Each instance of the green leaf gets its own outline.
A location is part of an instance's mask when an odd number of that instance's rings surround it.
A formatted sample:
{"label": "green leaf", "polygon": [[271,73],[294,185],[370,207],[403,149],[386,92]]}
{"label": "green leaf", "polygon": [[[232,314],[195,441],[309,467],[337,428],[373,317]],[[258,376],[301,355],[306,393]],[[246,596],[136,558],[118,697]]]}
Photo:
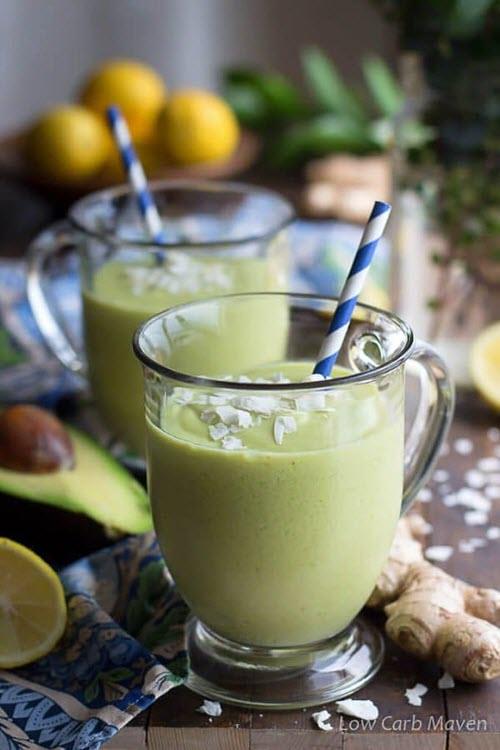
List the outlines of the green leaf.
{"label": "green leaf", "polygon": [[271,73],[263,73],[250,69],[235,68],[227,70],[224,74],[224,92],[228,101],[235,111],[241,122],[247,126],[261,129],[277,123],[300,117],[307,113],[308,109],[298,89],[282,75]]}
{"label": "green leaf", "polygon": [[86,703],[90,703],[98,697],[99,692],[99,688],[98,679],[96,678],[85,688],[84,693],[84,699]]}
{"label": "green leaf", "polygon": [[344,83],[332,61],[319,49],[315,47],[308,47],[302,53],[302,62],[306,79],[317,104],[322,111],[340,114],[360,121],[366,119],[366,113],[363,107],[354,94]]}
{"label": "green leaf", "polygon": [[364,153],[377,149],[376,145],[370,135],[367,127],[355,120],[334,115],[320,115],[306,122],[298,124],[288,129],[275,143],[269,156],[271,164],[279,168],[288,168],[296,166],[308,158],[323,155],[331,152],[346,151],[352,153]]}
{"label": "green leaf", "polygon": [[363,71],[366,83],[372,97],[381,114],[385,117],[393,117],[400,113],[403,108],[405,99],[404,93],[397,80],[385,62],[379,57],[368,57],[363,62]]}
{"label": "green leaf", "polygon": [[101,681],[109,683],[120,683],[133,677],[134,673],[132,670],[126,667],[117,667],[106,672],[102,672],[100,675]]}
{"label": "green leaf", "polygon": [[270,120],[267,104],[261,92],[252,85],[243,84],[227,84],[224,88],[224,97],[235,113],[239,121],[242,125],[251,129],[261,130],[269,126]]}
{"label": "green leaf", "polygon": [[490,9],[498,0],[455,0],[454,6],[448,19],[449,29],[452,34],[458,37],[464,37],[469,36],[479,31]]}

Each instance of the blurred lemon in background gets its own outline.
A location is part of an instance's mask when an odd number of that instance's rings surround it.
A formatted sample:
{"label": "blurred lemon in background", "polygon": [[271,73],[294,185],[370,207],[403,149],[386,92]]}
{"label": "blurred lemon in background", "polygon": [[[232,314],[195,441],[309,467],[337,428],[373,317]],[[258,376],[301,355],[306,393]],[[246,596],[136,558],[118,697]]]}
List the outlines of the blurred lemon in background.
{"label": "blurred lemon in background", "polygon": [[120,107],[126,119],[134,141],[147,140],[152,134],[158,114],[167,94],[167,90],[161,77],[149,66],[134,60],[119,59],[105,62],[92,72],[84,84],[80,96],[81,103],[103,116],[108,105],[115,104]]}
{"label": "blurred lemon in background", "polygon": [[49,653],[63,634],[66,625],[67,613],[63,587],[55,571],[33,552],[20,544],[5,538],[0,538],[0,668],[13,668],[27,664]]}
{"label": "blurred lemon in background", "polygon": [[471,349],[471,375],[474,384],[485,400],[500,413],[500,321],[483,330],[476,339]]}
{"label": "blurred lemon in background", "polygon": [[174,162],[185,165],[222,160],[230,156],[238,143],[239,135],[239,128],[235,115],[228,105],[219,97],[209,92],[195,89],[183,89],[172,94],[160,113],[157,130],[158,139],[166,153]]}
{"label": "blurred lemon in background", "polygon": [[78,184],[93,177],[104,165],[110,154],[112,145],[108,130],[103,120],[92,112],[78,105],[62,105],[47,111],[35,123],[27,135],[26,146],[27,155],[36,172],[42,177],[64,184]]}

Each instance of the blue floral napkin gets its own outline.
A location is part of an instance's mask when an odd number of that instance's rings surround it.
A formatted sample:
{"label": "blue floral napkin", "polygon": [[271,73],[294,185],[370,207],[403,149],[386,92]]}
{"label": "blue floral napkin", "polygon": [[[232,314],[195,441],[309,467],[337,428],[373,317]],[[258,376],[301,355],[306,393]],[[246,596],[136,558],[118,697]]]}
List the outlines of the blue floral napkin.
{"label": "blue floral napkin", "polygon": [[61,577],[66,591],[68,610],[68,623],[65,634],[56,649],[46,657],[25,668],[0,672],[0,750],[40,750],[44,748],[71,750],[96,750],[134,717],[167,691],[183,682],[186,672],[186,657],[184,649],[184,625],[188,609],[176,591],[165,567],[154,534],[131,537],[71,565],[62,571]]}

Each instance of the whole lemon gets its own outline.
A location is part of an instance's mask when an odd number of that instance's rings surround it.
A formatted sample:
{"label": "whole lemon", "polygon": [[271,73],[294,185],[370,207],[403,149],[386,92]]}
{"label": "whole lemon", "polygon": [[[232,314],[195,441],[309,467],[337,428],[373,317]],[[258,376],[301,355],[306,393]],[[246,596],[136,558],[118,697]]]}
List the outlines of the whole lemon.
{"label": "whole lemon", "polygon": [[160,109],[165,100],[167,93],[163,80],[154,70],[145,64],[134,60],[118,59],[105,62],[90,74],[81,91],[80,100],[85,106],[102,115],[110,104],[114,104],[120,107],[127,121],[132,137],[136,141],[147,140],[151,135]]}
{"label": "whole lemon", "polygon": [[227,104],[217,96],[207,91],[192,89],[185,89],[173,93],[160,113],[157,130],[158,140],[165,150],[167,156],[177,163],[187,165],[222,160],[230,156],[237,144],[239,137],[239,128],[235,115]]}
{"label": "whole lemon", "polygon": [[110,135],[102,119],[83,107],[75,105],[61,105],[44,113],[35,123],[27,135],[26,146],[26,154],[31,166],[41,177],[63,184],[80,184],[93,177],[104,165],[109,156],[112,145]]}

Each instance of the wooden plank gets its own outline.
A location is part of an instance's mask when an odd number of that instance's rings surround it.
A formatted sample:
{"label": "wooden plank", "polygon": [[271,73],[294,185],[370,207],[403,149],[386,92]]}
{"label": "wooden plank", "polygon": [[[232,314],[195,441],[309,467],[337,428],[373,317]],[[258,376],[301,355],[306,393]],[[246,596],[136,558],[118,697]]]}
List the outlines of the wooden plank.
{"label": "wooden plank", "polygon": [[[447,572],[477,585],[496,587],[500,586],[499,573],[499,541],[489,541],[486,546],[470,554],[461,553],[458,548],[460,540],[484,536],[486,526],[467,526],[464,522],[464,513],[467,509],[461,506],[448,507],[444,505],[440,491],[441,484],[432,481],[430,485],[436,499],[425,505],[426,517],[434,525],[434,531],[427,544],[448,544],[454,547],[454,552],[448,561],[440,564]],[[488,427],[498,426],[498,420],[473,394],[462,394],[458,401],[456,416],[449,438],[450,452],[440,460],[439,467],[450,473],[449,483],[452,492],[465,486],[464,474],[470,469],[474,469],[479,458],[493,455],[500,444],[490,440],[487,435]],[[463,722],[472,721],[478,727],[491,732],[500,731],[500,685],[499,680],[479,685],[458,683],[454,689],[445,691],[446,715],[454,729],[461,726]],[[459,438],[467,438],[473,442],[474,450],[470,455],[461,455],[454,450],[454,441]],[[489,525],[500,525],[500,502],[493,502]],[[486,728],[478,723],[486,723]]]}
{"label": "wooden plank", "polygon": [[141,750],[142,748],[146,748],[146,727],[132,726],[126,726],[111,739],[106,744],[106,749],[115,750]]}
{"label": "wooden plank", "polygon": [[477,732],[464,732],[459,734],[455,733],[450,734],[448,750],[499,750],[500,746],[500,734],[496,732],[495,733]]}
{"label": "wooden plank", "polygon": [[313,750],[327,748],[330,750],[341,750],[343,741],[342,735],[337,732],[325,732],[317,729],[303,730],[263,729],[251,731],[251,750]]}
{"label": "wooden plank", "polygon": [[148,731],[148,750],[250,750],[250,729],[221,728],[217,727],[206,728],[163,727],[154,726]]}
{"label": "wooden plank", "polygon": [[403,734],[387,732],[383,734],[347,734],[344,738],[343,750],[446,750],[446,734],[421,734],[405,733]]}
{"label": "wooden plank", "polygon": [[180,687],[172,690],[157,701],[151,709],[148,730],[148,741],[151,730],[156,727],[221,728],[233,727],[237,729],[244,728],[250,728],[251,718],[250,711],[225,704],[221,716],[212,719],[196,710],[203,704],[203,698],[184,687]]}

